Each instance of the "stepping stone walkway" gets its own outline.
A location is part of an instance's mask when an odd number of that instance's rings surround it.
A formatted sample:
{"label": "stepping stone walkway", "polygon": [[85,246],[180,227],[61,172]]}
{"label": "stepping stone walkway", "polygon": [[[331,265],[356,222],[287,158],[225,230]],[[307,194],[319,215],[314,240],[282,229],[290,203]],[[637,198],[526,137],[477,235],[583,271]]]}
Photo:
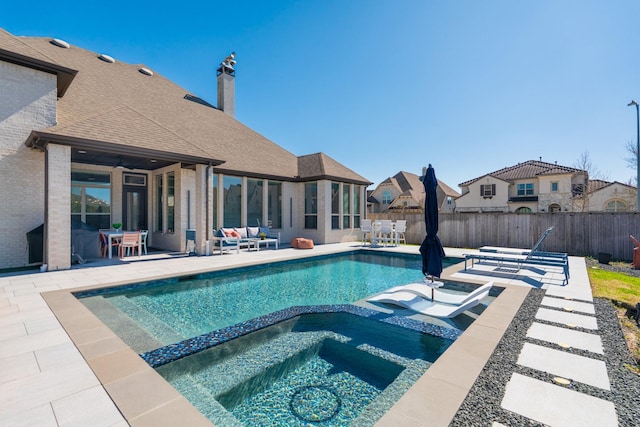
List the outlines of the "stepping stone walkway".
{"label": "stepping stone walkway", "polygon": [[[544,381],[514,372],[507,385],[501,407],[537,422],[552,426],[590,426],[605,427],[618,425],[616,410],[612,402],[567,388],[565,384],[576,382],[600,389],[610,390],[610,382],[605,363],[601,359],[603,348],[598,329],[589,282],[585,269],[579,269],[585,272],[577,277],[573,277],[565,287],[553,286],[547,290],[536,315],[536,319],[528,331],[517,364],[521,366],[549,374],[553,381]],[[549,347],[539,345],[535,343],[541,341],[557,345]],[[580,355],[573,353],[572,349],[580,350]]]}

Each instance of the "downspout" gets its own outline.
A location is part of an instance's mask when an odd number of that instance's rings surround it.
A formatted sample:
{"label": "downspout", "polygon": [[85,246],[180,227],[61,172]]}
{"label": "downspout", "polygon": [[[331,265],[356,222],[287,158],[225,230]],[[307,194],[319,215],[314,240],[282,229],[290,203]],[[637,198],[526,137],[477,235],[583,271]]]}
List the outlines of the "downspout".
{"label": "downspout", "polygon": [[208,256],[210,255],[210,232],[211,234],[210,225],[210,215],[213,213],[210,209],[210,199],[209,201],[210,188],[212,184],[212,173],[213,167],[210,161],[207,167],[206,180],[206,185],[205,189],[206,193],[205,197],[206,209],[207,215],[206,213],[205,225],[206,229],[205,230],[206,242],[205,255]]}

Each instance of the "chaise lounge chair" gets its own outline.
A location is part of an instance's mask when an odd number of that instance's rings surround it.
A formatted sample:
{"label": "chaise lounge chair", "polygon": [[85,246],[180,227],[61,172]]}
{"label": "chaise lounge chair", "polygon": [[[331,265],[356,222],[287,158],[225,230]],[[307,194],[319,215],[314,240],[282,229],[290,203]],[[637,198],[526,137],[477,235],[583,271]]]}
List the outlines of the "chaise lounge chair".
{"label": "chaise lounge chair", "polygon": [[459,294],[441,291],[441,290],[432,288],[425,284],[418,282],[406,285],[397,286],[389,289],[379,296],[402,291],[409,292],[426,299],[431,300],[432,296],[434,301],[454,305],[461,305],[474,298],[479,295],[482,295],[480,299],[481,299],[487,296],[493,285],[493,280],[481,286],[479,286],[470,293]]}
{"label": "chaise lounge chair", "polygon": [[525,250],[515,249],[514,252],[508,253],[501,251],[508,248],[499,248],[486,246],[481,248],[479,253],[472,253],[464,254],[465,260],[464,270],[467,271],[467,261],[472,260],[471,269],[476,261],[483,261],[496,262],[500,268],[505,263],[515,265],[517,270],[521,270],[525,265],[535,265],[561,268],[564,275],[563,285],[567,285],[569,278],[569,274],[568,257],[566,253],[544,252],[539,250],[540,245],[554,227],[549,227],[543,234],[534,247],[530,250]]}
{"label": "chaise lounge chair", "polygon": [[539,239],[531,249],[512,248],[506,247],[483,246],[478,249],[482,252],[499,253],[504,254],[527,255],[534,254],[532,255],[539,257],[564,258],[568,257],[566,253],[540,251],[541,247],[546,237],[550,234],[554,227],[552,226],[545,230]]}
{"label": "chaise lounge chair", "polygon": [[397,291],[399,292],[385,293],[381,294],[368,299],[368,301],[386,303],[395,305],[409,309],[418,313],[434,317],[445,318],[453,318],[479,304],[480,301],[486,294],[477,295],[460,305],[452,305],[434,302],[407,291]]}

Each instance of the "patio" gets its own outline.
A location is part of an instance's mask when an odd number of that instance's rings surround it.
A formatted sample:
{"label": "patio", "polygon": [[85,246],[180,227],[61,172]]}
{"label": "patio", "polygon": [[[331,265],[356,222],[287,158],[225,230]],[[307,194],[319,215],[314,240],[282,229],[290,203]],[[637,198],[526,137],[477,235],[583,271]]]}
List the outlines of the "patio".
{"label": "patio", "polygon": [[[176,258],[172,256],[111,265],[87,264],[63,271],[3,276],[0,280],[0,342],[0,425],[78,426],[159,425],[211,425],[189,403],[164,382],[158,381],[157,375],[103,325],[76,308],[81,305],[69,297],[68,290],[82,287],[111,285],[192,274],[220,268],[352,250],[360,246],[356,242],[316,246],[311,252],[288,249],[257,251],[221,256]],[[548,278],[534,271],[494,277],[496,284],[506,288],[502,294],[380,421],[377,425],[461,425],[481,417],[482,425],[521,423],[526,420],[553,425],[625,425],[624,413],[633,420],[633,409],[620,408],[620,395],[611,392],[610,382],[618,377],[607,365],[604,377],[592,378],[571,372],[573,386],[565,387],[553,384],[553,377],[562,377],[566,367],[562,353],[583,357],[582,362],[600,367],[607,361],[608,339],[603,336],[604,357],[590,344],[584,345],[570,341],[570,346],[580,351],[560,351],[558,346],[544,331],[533,337],[513,325],[539,323],[543,329],[561,317],[571,315],[597,325],[592,330],[572,320],[578,327],[576,332],[590,331],[591,338],[599,336],[602,322],[601,305],[592,301],[584,259],[570,257],[570,284],[563,287],[553,284],[553,272]],[[473,271],[462,272],[455,266],[444,271],[444,278],[482,282],[492,273],[490,266],[481,266]],[[542,362],[531,356],[532,346],[544,347],[545,340],[552,340],[555,351],[545,349],[547,357]],[[506,345],[516,369],[497,360],[494,351]],[[375,250],[401,251],[418,254],[418,246],[401,246]],[[467,251],[445,248],[447,256],[458,256]],[[45,301],[40,293],[58,291],[47,295]],[[539,400],[535,408],[531,408],[531,400]],[[536,289],[531,297],[526,296],[531,288]],[[501,341],[503,336],[512,338],[509,342]],[[571,356],[568,365],[576,364]],[[562,330],[577,329],[555,326]],[[496,396],[487,400],[486,393]]]}

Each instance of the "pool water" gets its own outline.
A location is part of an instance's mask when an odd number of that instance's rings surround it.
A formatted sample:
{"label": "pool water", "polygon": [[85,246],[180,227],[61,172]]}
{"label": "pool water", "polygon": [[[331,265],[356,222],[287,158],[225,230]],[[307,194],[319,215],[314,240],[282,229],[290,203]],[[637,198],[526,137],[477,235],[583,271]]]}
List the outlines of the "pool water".
{"label": "pool water", "polygon": [[[172,281],[166,284],[141,286],[131,289],[102,291],[97,295],[81,300],[102,320],[113,329],[123,326],[115,324],[130,321],[142,326],[148,336],[142,337],[140,333],[121,337],[136,351],[141,352],[240,323],[263,315],[294,306],[337,304],[349,304],[394,286],[422,279],[421,257],[358,252],[303,261],[274,263],[269,265],[209,273],[195,278]],[[451,264],[459,260],[444,260]],[[124,313],[125,319],[117,315]]]}
{"label": "pool water", "polygon": [[217,426],[320,426],[373,425],[408,389],[448,347],[452,341],[387,324],[371,319],[344,313],[303,315],[252,333],[244,337],[159,367],[157,371]]}

